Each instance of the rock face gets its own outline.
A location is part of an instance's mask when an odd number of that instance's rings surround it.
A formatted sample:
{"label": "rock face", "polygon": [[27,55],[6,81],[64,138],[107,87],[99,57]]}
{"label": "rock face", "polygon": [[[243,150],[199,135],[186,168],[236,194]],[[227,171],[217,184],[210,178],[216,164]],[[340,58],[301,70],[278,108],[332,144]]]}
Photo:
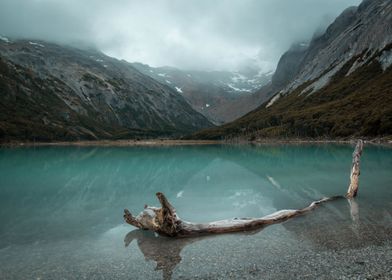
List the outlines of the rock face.
{"label": "rock face", "polygon": [[270,82],[272,73],[263,73],[258,69],[250,67],[239,72],[217,71],[186,71],[171,67],[160,67],[156,68],[140,63],[131,64],[142,73],[149,76],[158,81],[171,87],[184,97],[193,109],[204,115],[215,124],[222,124],[233,120],[240,117],[259,106],[265,100],[259,95],[255,93],[262,87]]}
{"label": "rock face", "polygon": [[22,40],[14,41],[1,37],[0,45],[0,139],[51,140],[94,139],[104,138],[165,137],[176,136],[212,126],[206,118],[192,109],[182,96],[170,87],[158,82],[135,69],[131,64],[111,58],[97,51],[87,51],[43,42]]}
{"label": "rock face", "polygon": [[366,63],[366,56],[369,60],[377,51],[384,49],[392,40],[392,5],[391,1],[385,0],[368,0],[363,2],[359,7],[351,7],[347,9],[331,24],[323,35],[312,40],[299,69],[298,73],[284,90],[283,93],[288,93],[303,84],[309,81],[314,81],[314,88],[318,89],[327,84],[332,76],[340,70],[345,64],[356,56],[358,61],[363,59]]}
{"label": "rock face", "polygon": [[282,56],[269,89],[266,93],[271,98],[255,110],[238,120],[221,127],[204,131],[193,136],[197,138],[233,138],[258,139],[265,137],[281,137],[345,138],[354,136],[371,137],[379,137],[392,135],[392,62],[392,2],[388,0],[368,0],[362,2],[360,6],[346,9],[327,29],[321,36],[314,37],[307,48],[294,47]]}
{"label": "rock face", "polygon": [[306,53],[307,47],[307,43],[299,43],[301,44],[296,44],[291,47],[287,52],[283,54],[278,63],[277,69],[272,78],[272,84],[274,90],[278,90],[288,85],[295,77],[298,73]]}

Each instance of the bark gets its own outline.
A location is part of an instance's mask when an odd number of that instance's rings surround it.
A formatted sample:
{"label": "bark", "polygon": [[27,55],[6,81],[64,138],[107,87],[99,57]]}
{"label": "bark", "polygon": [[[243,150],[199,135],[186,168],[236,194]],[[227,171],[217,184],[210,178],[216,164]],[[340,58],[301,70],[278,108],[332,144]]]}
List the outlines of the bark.
{"label": "bark", "polygon": [[[206,234],[217,234],[246,231],[257,229],[273,224],[282,222],[294,217],[304,214],[313,210],[320,204],[340,198],[344,196],[337,196],[321,199],[313,202],[305,208],[293,210],[282,210],[260,218],[236,218],[206,223],[194,223],[182,220],[178,216],[174,207],[169,202],[163,193],[158,192],[156,195],[161,205],[161,208],[152,207],[145,205],[145,209],[135,218],[126,208],[124,211],[124,218],[127,223],[141,229],[154,231],[162,235],[173,237],[187,237]],[[359,139],[353,155],[353,164],[350,177],[351,181],[346,197],[351,198],[356,195],[358,188],[359,166],[359,161],[363,146],[363,142]]]}
{"label": "bark", "polygon": [[[137,217],[133,217],[131,213],[126,209],[124,211],[124,218],[126,222],[141,229],[151,230],[163,235],[174,237],[185,237],[206,234],[214,234],[234,232],[253,230],[265,226],[281,222],[286,220],[303,214],[312,210],[322,203],[342,197],[336,197],[324,198],[313,202],[308,206],[302,209],[294,210],[282,210],[260,218],[236,218],[206,223],[193,223],[181,220],[175,213],[174,210],[171,214],[162,203],[162,208],[149,207],[148,205]],[[160,197],[167,201],[166,197],[161,193],[157,193],[157,197]]]}
{"label": "bark", "polygon": [[350,199],[356,196],[358,191],[359,184],[360,168],[360,158],[362,154],[363,146],[363,142],[362,140],[358,140],[356,147],[353,153],[352,170],[351,168],[350,179],[350,184],[347,192],[346,197]]}

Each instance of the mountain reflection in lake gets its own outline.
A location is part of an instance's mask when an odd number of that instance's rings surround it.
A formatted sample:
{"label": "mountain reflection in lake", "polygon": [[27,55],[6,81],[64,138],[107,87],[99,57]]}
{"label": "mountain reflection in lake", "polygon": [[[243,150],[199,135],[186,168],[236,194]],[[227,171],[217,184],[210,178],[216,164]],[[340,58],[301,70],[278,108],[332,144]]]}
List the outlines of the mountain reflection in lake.
{"label": "mountain reflection in lake", "polygon": [[134,229],[122,222],[122,209],[129,208],[133,214],[140,213],[144,204],[159,205],[154,196],[157,191],[164,192],[184,220],[203,222],[234,217],[256,217],[266,215],[281,209],[305,207],[310,201],[326,196],[342,194],[346,191],[353,147],[349,145],[271,145],[267,146],[198,146],[176,147],[82,147],[0,148],[0,279],[38,278],[47,279],[115,278],[120,279],[171,279],[210,278],[275,279],[308,275],[310,279],[327,275],[332,278],[337,275],[355,276],[363,272],[388,278],[391,266],[392,190],[392,148],[366,146],[363,155],[359,196],[355,201],[339,200],[328,203],[308,214],[280,224],[270,226],[256,232],[187,239],[170,239]]}

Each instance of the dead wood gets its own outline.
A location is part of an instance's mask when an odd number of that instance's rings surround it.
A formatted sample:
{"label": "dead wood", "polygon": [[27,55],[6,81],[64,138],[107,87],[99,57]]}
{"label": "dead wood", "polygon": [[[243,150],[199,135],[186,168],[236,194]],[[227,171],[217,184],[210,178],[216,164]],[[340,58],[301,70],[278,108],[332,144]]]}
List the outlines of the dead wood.
{"label": "dead wood", "polygon": [[[320,204],[340,198],[344,196],[337,196],[321,199],[313,202],[305,208],[292,210],[281,210],[266,216],[259,218],[236,218],[206,223],[194,223],[182,220],[178,216],[174,207],[172,206],[163,193],[158,192],[156,195],[161,205],[161,208],[146,206],[143,211],[135,217],[126,208],[124,211],[124,218],[127,223],[141,229],[154,231],[162,235],[173,237],[187,237],[206,234],[217,234],[246,231],[257,229],[269,225],[282,222],[294,217],[301,215],[313,210]],[[355,197],[358,190],[359,162],[363,147],[363,143],[360,139],[356,146],[353,156],[353,161],[352,170],[350,176],[351,182],[346,197],[349,198]]]}
{"label": "dead wood", "polygon": [[360,158],[362,154],[363,146],[363,142],[362,140],[358,140],[356,147],[353,153],[352,167],[350,175],[350,183],[346,196],[348,198],[352,198],[356,196],[358,191],[359,184],[360,168]]}

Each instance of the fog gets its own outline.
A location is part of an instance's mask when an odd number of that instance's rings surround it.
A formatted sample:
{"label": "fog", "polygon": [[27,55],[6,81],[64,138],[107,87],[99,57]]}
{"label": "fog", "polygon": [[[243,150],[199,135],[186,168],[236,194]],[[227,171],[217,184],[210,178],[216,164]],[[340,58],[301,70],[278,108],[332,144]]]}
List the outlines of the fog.
{"label": "fog", "polygon": [[8,37],[39,39],[75,45],[81,47],[94,47],[112,56],[130,61],[137,61],[156,66],[168,65],[186,69],[213,70],[237,70],[245,66],[258,66],[264,71],[274,70],[281,54],[294,42],[309,40],[315,32],[321,32],[347,7],[360,4],[360,0],[204,0],[74,0],[0,0],[0,34]]}

